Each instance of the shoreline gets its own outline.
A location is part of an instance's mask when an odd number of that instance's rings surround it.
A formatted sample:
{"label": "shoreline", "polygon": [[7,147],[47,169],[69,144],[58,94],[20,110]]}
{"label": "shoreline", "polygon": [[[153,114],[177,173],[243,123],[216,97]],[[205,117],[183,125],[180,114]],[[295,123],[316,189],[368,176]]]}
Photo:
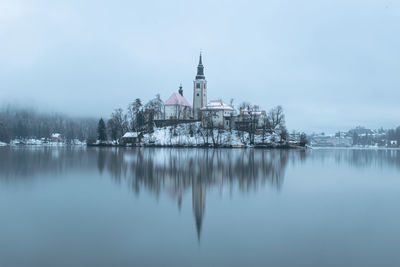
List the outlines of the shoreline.
{"label": "shoreline", "polygon": [[285,144],[281,145],[266,144],[248,145],[221,145],[215,146],[211,144],[207,145],[181,145],[173,144],[169,145],[151,144],[128,145],[116,144],[76,144],[55,143],[51,144],[4,144],[0,147],[20,148],[24,147],[29,147],[34,148],[43,147],[47,148],[49,147],[53,148],[66,147],[88,147],[111,148],[109,147],[118,148],[180,148],[203,149],[212,149],[216,148],[235,149],[247,149],[251,148],[256,149],[304,149],[304,150],[313,148],[308,146],[292,145]]}
{"label": "shoreline", "polygon": [[179,148],[202,149],[217,149],[221,148],[228,149],[265,149],[272,150],[276,149],[289,150],[392,150],[396,151],[400,149],[399,147],[383,147],[369,146],[363,147],[359,146],[343,147],[334,147],[330,146],[324,147],[317,146],[317,147],[310,146],[308,145],[304,146],[288,144],[278,145],[280,144],[267,144],[245,145],[223,145],[213,146],[212,144],[206,145],[181,145],[173,144],[169,145],[153,144],[126,145],[118,144],[84,144],[86,143],[78,144],[55,143],[33,144],[15,144],[1,143],[0,148],[62,148],[66,147],[71,148],[71,147],[78,148],[88,147],[107,148]]}
{"label": "shoreline", "polygon": [[167,145],[151,144],[129,145],[124,145],[102,144],[87,144],[87,147],[111,147],[134,148],[138,147],[153,148],[200,148],[204,149],[215,148],[240,149],[254,148],[255,149],[311,149],[311,147],[304,146],[286,145],[288,144],[282,145],[244,145],[240,146],[236,145],[221,145],[215,146],[211,144],[209,145]]}

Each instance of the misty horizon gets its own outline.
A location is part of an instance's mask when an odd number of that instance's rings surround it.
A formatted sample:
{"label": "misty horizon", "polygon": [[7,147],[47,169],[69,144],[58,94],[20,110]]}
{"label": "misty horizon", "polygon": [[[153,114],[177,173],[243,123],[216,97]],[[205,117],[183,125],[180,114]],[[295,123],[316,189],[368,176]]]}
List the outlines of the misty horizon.
{"label": "misty horizon", "polygon": [[157,94],[165,101],[182,83],[185,97],[192,103],[193,84],[200,50],[202,51],[206,78],[208,82],[208,100],[221,99],[228,103],[233,98],[236,109],[244,100],[268,110],[277,105],[283,106],[288,129],[310,133],[344,131],[359,125],[373,129],[398,127],[400,108],[398,104],[400,79],[397,74],[400,68],[398,47],[399,39],[394,33],[399,25],[400,4],[393,1],[337,1],[328,4],[310,0],[301,4],[288,1],[220,2],[207,1],[197,2],[139,3],[123,2],[119,5],[103,2],[60,1],[56,3],[49,1],[1,1],[0,49],[4,51],[0,55],[0,105],[15,104],[45,112],[55,112],[74,117],[108,118],[115,108],[125,108],[138,97],[145,103]]}

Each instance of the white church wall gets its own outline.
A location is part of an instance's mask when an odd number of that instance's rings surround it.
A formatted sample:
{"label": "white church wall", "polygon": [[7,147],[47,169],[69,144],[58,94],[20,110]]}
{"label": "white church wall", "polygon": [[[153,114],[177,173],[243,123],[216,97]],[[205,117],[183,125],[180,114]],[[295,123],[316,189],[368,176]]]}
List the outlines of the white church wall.
{"label": "white church wall", "polygon": [[166,105],[165,107],[164,105],[165,118],[166,120],[175,119],[179,119],[183,120],[190,119],[190,107],[188,107],[180,105]]}

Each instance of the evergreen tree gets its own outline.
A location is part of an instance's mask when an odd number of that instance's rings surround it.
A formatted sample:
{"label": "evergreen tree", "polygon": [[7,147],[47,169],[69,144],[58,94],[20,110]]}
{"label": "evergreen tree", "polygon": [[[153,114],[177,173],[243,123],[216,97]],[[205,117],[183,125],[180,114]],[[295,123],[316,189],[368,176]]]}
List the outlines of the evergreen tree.
{"label": "evergreen tree", "polygon": [[145,124],[144,112],[141,110],[137,113],[136,118],[136,125],[135,129],[136,131],[140,131],[144,128],[143,127]]}
{"label": "evergreen tree", "polygon": [[97,134],[98,132],[98,139],[102,142],[106,141],[107,140],[106,127],[106,126],[103,119],[101,118],[98,123]]}
{"label": "evergreen tree", "polygon": [[9,128],[8,130],[6,124],[0,121],[0,142],[9,142],[10,139],[9,134]]}
{"label": "evergreen tree", "polygon": [[155,112],[151,111],[150,112],[148,116],[147,125],[147,131],[151,133],[154,132],[154,116]]}
{"label": "evergreen tree", "polygon": [[0,105],[0,140],[7,142],[13,139],[20,138],[49,138],[52,133],[60,133],[67,137],[67,139],[73,139],[78,138],[82,140],[91,137],[96,138],[96,131],[98,120],[89,118],[70,118],[61,114],[52,113],[50,114],[42,113],[30,108],[22,108],[9,106],[3,109]]}

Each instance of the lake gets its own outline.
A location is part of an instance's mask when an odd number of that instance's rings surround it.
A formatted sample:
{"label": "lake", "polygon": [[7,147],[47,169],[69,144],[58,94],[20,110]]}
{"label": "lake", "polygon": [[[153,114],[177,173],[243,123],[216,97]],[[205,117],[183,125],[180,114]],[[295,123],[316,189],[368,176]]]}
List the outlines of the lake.
{"label": "lake", "polygon": [[302,151],[298,150],[227,149],[107,148],[85,148],[5,147],[0,150],[0,266],[396,266],[400,266],[400,254],[397,249],[400,242],[400,150],[323,149]]}

